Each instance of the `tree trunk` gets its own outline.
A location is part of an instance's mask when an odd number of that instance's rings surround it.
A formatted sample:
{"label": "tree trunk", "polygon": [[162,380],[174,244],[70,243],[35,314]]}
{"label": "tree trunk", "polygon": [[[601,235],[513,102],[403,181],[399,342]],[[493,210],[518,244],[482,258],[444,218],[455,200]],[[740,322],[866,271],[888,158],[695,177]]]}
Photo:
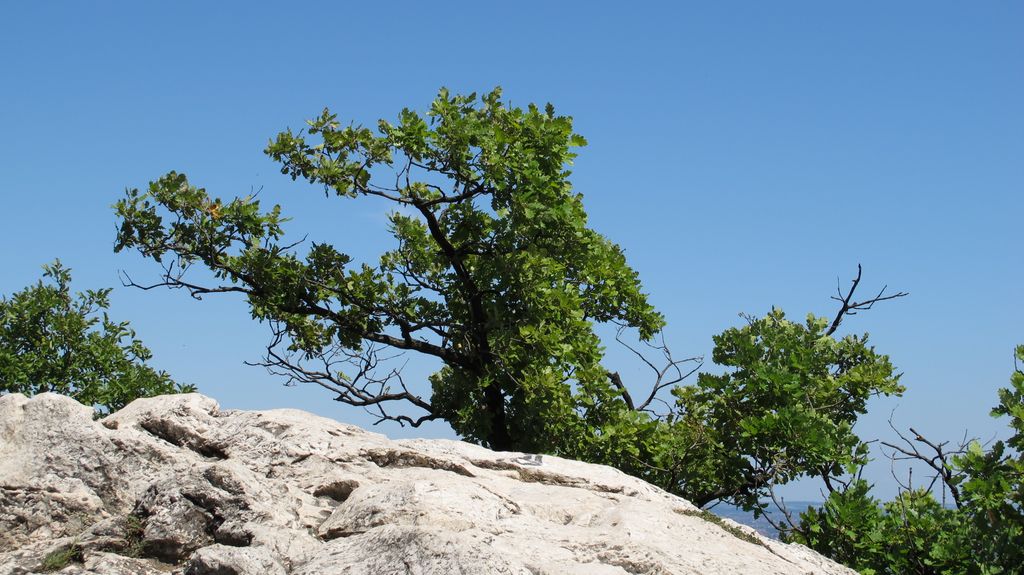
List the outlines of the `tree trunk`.
{"label": "tree trunk", "polygon": [[495,451],[511,451],[514,447],[508,431],[503,394],[500,387],[497,383],[492,382],[485,389],[486,408],[491,417],[491,425],[487,440],[489,448]]}

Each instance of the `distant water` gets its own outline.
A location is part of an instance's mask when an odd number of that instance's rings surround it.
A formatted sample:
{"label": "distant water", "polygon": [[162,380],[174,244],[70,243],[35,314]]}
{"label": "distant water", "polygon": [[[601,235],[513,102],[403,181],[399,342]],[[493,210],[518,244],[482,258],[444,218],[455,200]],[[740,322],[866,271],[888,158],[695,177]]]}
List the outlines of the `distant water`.
{"label": "distant water", "polygon": [[[720,516],[754,528],[761,534],[767,537],[778,538],[778,533],[763,515],[755,520],[753,514],[734,507],[721,504],[709,510]],[[805,501],[787,501],[787,506],[795,520],[808,506],[819,507],[823,502]],[[779,511],[770,506],[767,514],[777,523],[785,521]]]}

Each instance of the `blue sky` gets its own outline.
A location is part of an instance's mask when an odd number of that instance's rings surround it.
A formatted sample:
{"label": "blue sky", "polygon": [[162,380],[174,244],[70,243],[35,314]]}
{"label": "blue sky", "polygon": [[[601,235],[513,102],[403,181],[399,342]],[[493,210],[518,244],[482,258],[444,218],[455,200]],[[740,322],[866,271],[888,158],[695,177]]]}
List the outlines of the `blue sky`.
{"label": "blue sky", "polygon": [[[368,260],[389,246],[380,203],[326,199],[318,189],[289,182],[261,152],[269,137],[330,107],[341,118],[371,125],[380,117],[394,118],[402,107],[425,108],[442,85],[459,92],[484,91],[501,84],[512,104],[553,102],[589,141],[573,173],[594,227],[623,246],[669,325],[666,336],[677,354],[710,355],[712,335],[741,322],[738,312],[762,314],[774,305],[799,318],[810,312],[830,316],[837,275],[846,283],[862,262],[865,292],[886,285],[912,294],[847,321],[845,330],[871,333],[873,342],[904,372],[905,397],[875,401],[859,428],[864,437],[888,437],[887,418],[940,439],[997,435],[1005,426],[986,415],[1012,368],[1011,349],[1024,341],[1022,226],[1024,199],[1024,5],[1012,2],[864,2],[566,3],[394,2],[389,3],[127,2],[5,2],[0,9],[0,128],[1,260],[0,293],[10,293],[38,279],[41,265],[58,257],[74,269],[77,289],[118,285],[118,269],[144,280],[158,271],[137,255],[112,253],[115,222],[110,206],[129,187],[139,187],[173,168],[223,198],[262,188],[264,201],[282,203],[294,230]],[[154,363],[233,408],[297,407],[365,426],[372,420],[315,389],[292,388],[242,361],[257,359],[269,333],[251,320],[243,302],[227,297],[195,303],[183,293],[116,288],[112,314],[131,321],[155,354]],[[412,431],[380,426],[390,436],[451,436],[441,425]],[[885,495],[894,489],[886,464],[870,472]],[[793,497],[813,498],[817,485],[795,488]],[[432,366],[419,363],[411,373],[426,374]]]}

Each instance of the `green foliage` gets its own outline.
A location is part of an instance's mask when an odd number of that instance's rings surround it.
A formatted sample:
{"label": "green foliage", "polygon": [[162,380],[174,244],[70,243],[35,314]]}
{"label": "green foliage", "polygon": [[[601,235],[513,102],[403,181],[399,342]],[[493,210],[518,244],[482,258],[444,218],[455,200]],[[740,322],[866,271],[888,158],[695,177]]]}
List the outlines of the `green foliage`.
{"label": "green foliage", "polygon": [[[1017,368],[1012,374],[1009,388],[1003,388],[998,391],[999,403],[991,412],[992,417],[1009,417],[1009,424],[1012,434],[1006,441],[997,441],[986,451],[975,441],[970,444],[965,454],[955,459],[954,465],[961,474],[961,511],[970,539],[964,541],[978,562],[991,567],[989,572],[1018,572],[1024,564],[1024,372]],[[1015,361],[1024,361],[1024,344],[1015,348]]]}
{"label": "green foliage", "polygon": [[71,272],[58,261],[44,267],[44,280],[8,297],[0,297],[0,392],[15,392],[30,395],[45,392],[55,392],[68,395],[85,404],[95,406],[101,413],[119,409],[135,398],[193,390],[190,386],[177,385],[165,372],[157,371],[144,363],[152,356],[126,322],[114,322],[107,314],[110,289],[91,290],[73,295],[70,290]]}
{"label": "green foliage", "polygon": [[867,401],[871,396],[900,394],[903,390],[887,356],[877,354],[867,343],[867,336],[848,336],[838,340],[826,334],[827,320],[809,315],[804,324],[788,321],[782,311],[774,310],[763,318],[749,318],[746,326],[729,329],[714,338],[713,361],[733,370],[720,375],[701,373],[695,386],[674,388],[678,413],[667,422],[669,430],[663,439],[668,449],[657,456],[680,494],[701,506],[720,498],[759,513],[772,488],[803,476],[818,476],[828,480],[865,461],[867,450],[852,430],[858,416],[865,412]]}
{"label": "green foliage", "polygon": [[[696,386],[676,389],[667,414],[651,408],[659,393],[686,378],[669,353],[648,400],[636,405],[619,376],[602,365],[605,353],[594,326],[611,323],[648,341],[664,326],[618,246],[588,227],[581,195],[571,189],[568,169],[584,139],[573,132],[571,118],[532,105],[524,109],[503,105],[498,89],[481,97],[454,95],[442,90],[425,115],[405,109],[395,122],[381,120],[375,129],[342,125],[328,109],[309,123],[305,132],[282,131],[265,150],[293,180],[302,178],[343,199],[374,197],[391,203],[390,227],[396,246],[372,263],[354,264],[352,258],[330,244],[312,243],[303,253],[285,240],[281,207],[264,210],[253,196],[224,201],[191,184],[183,174],[170,172],[141,191],[132,188],[115,207],[121,221],[116,250],[133,249],[163,265],[163,285],[187,289],[194,296],[227,292],[245,294],[254,318],[270,323],[274,334],[264,365],[294,381],[320,384],[342,401],[407,425],[443,418],[464,438],[496,449],[548,453],[612,465],[704,505],[721,499],[760,511],[760,501],[773,487],[803,476],[832,476],[863,460],[867,453],[851,429],[870,395],[901,393],[890,362],[867,345],[866,336],[834,339],[824,320],[812,317],[804,324],[788,322],[780,311],[715,337],[715,361],[733,370],[723,375],[701,374]],[[410,391],[396,374],[375,372],[381,348],[413,351],[440,359],[443,365],[432,377],[429,400]],[[184,275],[196,263],[212,272],[215,282],[207,286]],[[419,416],[385,410],[396,402],[418,410]],[[850,291],[834,327],[848,309],[858,309]]]}
{"label": "green foliage", "polygon": [[943,507],[927,489],[904,490],[895,500],[884,503],[870,496],[870,484],[858,478],[846,489],[834,491],[820,509],[810,508],[801,514],[799,529],[788,533],[787,538],[806,545],[865,574],[968,573],[974,561],[969,548],[964,546],[961,518],[955,510]]}
{"label": "green foliage", "polygon": [[136,558],[144,556],[147,549],[147,543],[144,538],[145,526],[143,520],[138,516],[134,514],[127,514],[121,522],[121,527],[124,533],[124,537],[126,544],[125,548],[119,551],[120,554],[128,557]]}
{"label": "green foliage", "polygon": [[46,555],[40,567],[40,572],[52,572],[59,571],[73,562],[84,563],[83,550],[78,544],[73,544],[68,546],[62,547]]}
{"label": "green foliage", "polygon": [[[480,97],[452,95],[443,89],[424,117],[406,108],[395,123],[381,120],[376,129],[341,125],[328,109],[309,123],[306,133],[281,132],[265,150],[292,179],[303,178],[342,198],[373,196],[390,201],[397,209],[388,216],[397,247],[382,254],[376,264],[353,265],[351,258],[331,245],[314,243],[303,256],[281,241],[283,219],[278,205],[265,213],[253,197],[225,202],[190,184],[184,175],[172,172],[152,183],[144,193],[133,189],[115,206],[121,221],[116,250],[132,248],[165,265],[167,284],[189,288],[194,295],[228,291],[245,293],[255,319],[270,321],[287,350],[270,352],[267,363],[301,381],[312,381],[334,391],[339,401],[380,410],[382,418],[415,424],[443,417],[462,437],[498,448],[567,453],[621,449],[606,437],[593,435],[594,424],[612,424],[625,416],[605,405],[614,394],[600,363],[603,350],[593,324],[611,322],[635,328],[647,340],[663,325],[619,247],[588,227],[581,196],[570,189],[568,167],[585,140],[572,131],[572,119],[532,105],[525,110],[502,104],[499,89]],[[445,363],[431,378],[432,396],[427,402],[398,384],[345,374],[330,362],[339,355],[369,359],[377,345],[432,355]],[[185,283],[179,272],[197,261],[207,266],[222,283],[209,288]],[[390,401],[408,402],[427,413],[419,418],[383,412]],[[307,361],[321,362],[328,369],[305,369]]]}
{"label": "green foliage", "polygon": [[[848,488],[834,491],[821,509],[810,509],[801,514],[799,527],[786,536],[867,574],[958,574],[962,573],[1001,574],[1020,573],[1024,560],[1024,454],[1021,449],[1024,431],[1024,374],[1016,370],[1011,379],[1011,387],[999,391],[1000,404],[991,411],[994,417],[1009,416],[1013,434],[1008,440],[995,442],[987,451],[975,440],[947,464],[941,458],[931,459],[949,474],[944,486],[956,494],[956,508],[943,507],[927,489],[905,490],[894,500],[882,505],[869,494],[870,486],[862,480],[854,481]],[[1016,358],[1024,361],[1024,345],[1016,348]]]}

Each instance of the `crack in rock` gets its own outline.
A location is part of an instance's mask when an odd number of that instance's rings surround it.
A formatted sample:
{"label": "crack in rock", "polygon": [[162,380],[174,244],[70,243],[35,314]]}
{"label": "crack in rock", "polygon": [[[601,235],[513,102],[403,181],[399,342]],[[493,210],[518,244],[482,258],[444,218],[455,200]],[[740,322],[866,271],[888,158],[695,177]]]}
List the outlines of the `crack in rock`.
{"label": "crack in rock", "polygon": [[475,475],[464,466],[448,461],[412,451],[393,449],[375,449],[362,452],[362,456],[371,461],[380,468],[395,467],[417,467],[447,471],[467,477],[475,477]]}
{"label": "crack in rock", "polygon": [[221,460],[228,459],[228,455],[223,447],[196,433],[184,426],[169,419],[160,418],[146,419],[140,422],[140,427],[149,433],[176,446],[189,449],[204,457]]}

